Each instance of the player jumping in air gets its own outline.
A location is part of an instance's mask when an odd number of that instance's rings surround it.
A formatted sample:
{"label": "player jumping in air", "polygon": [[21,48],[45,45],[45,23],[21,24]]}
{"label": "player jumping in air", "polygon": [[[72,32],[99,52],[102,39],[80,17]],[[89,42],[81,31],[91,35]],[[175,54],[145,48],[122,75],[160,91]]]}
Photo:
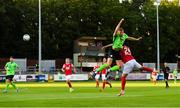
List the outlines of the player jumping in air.
{"label": "player jumping in air", "polygon": [[126,39],[131,40],[138,41],[143,38],[141,37],[138,38],[130,37],[125,33],[124,34],[124,29],[119,27],[121,26],[121,25],[124,20],[125,19],[121,19],[117,26],[116,27],[113,34],[113,44],[110,44],[104,47],[103,48],[107,47],[112,46],[112,50],[110,55],[109,56],[107,60],[107,63],[105,63],[97,69],[95,73],[100,72],[104,69],[109,68],[107,67],[111,66],[113,58],[114,59],[116,60],[116,64],[118,64],[110,68],[111,71],[116,71],[120,69],[120,68],[123,64],[121,58],[120,54],[119,56],[119,52],[123,47],[123,45]]}
{"label": "player jumping in air", "polygon": [[144,67],[137,62],[132,55],[129,47],[125,46],[123,46],[123,48],[120,52],[120,54],[122,58],[122,60],[124,63],[123,71],[121,79],[121,90],[119,94],[117,95],[120,96],[125,94],[125,90],[126,78],[129,73],[133,71],[134,68],[139,68],[137,69],[144,70],[150,72],[156,72],[158,71],[151,69],[153,68]]}
{"label": "player jumping in air", "polygon": [[16,86],[14,82],[13,83],[13,78],[15,74],[16,69],[19,68],[18,66],[14,61],[13,57],[10,57],[10,61],[6,63],[5,67],[4,67],[6,71],[6,87],[4,91],[3,89],[3,93],[7,93],[8,89],[9,89],[9,85],[12,85],[14,88],[14,90],[15,88],[17,93],[19,90]]}
{"label": "player jumping in air", "polygon": [[72,71],[74,67],[74,71],[76,74],[76,70],[74,66],[71,62],[69,58],[66,58],[65,60],[65,64],[63,64],[62,71],[65,73],[66,77],[66,83],[67,83],[69,87],[69,91],[71,92],[75,90],[73,89],[70,79],[71,81]]}

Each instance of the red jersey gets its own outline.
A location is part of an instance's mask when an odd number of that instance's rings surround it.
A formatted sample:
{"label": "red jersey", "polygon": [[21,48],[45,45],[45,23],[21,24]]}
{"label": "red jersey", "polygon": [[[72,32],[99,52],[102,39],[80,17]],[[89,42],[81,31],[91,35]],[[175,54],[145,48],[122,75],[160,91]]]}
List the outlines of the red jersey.
{"label": "red jersey", "polygon": [[[94,72],[100,67],[98,66],[94,66],[93,71]],[[96,73],[99,74],[100,74],[100,72]]]}
{"label": "red jersey", "polygon": [[124,45],[122,50],[120,50],[120,54],[122,58],[122,61],[125,63],[129,61],[134,59],[134,58],[131,53],[130,48],[126,46],[125,47]]}
{"label": "red jersey", "polygon": [[73,64],[63,64],[63,68],[65,71],[65,75],[71,75],[72,73]]}
{"label": "red jersey", "polygon": [[106,74],[107,69],[103,69],[105,70],[102,70],[102,74]]}
{"label": "red jersey", "polygon": [[152,72],[152,76],[157,76],[157,72]]}

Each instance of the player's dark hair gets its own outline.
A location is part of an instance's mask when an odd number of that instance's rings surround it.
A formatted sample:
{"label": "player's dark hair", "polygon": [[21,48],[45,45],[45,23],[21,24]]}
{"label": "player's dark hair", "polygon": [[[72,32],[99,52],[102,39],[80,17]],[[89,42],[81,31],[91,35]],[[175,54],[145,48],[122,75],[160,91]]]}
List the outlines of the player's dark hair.
{"label": "player's dark hair", "polygon": [[124,46],[130,46],[129,42],[127,41],[125,41],[123,45]]}

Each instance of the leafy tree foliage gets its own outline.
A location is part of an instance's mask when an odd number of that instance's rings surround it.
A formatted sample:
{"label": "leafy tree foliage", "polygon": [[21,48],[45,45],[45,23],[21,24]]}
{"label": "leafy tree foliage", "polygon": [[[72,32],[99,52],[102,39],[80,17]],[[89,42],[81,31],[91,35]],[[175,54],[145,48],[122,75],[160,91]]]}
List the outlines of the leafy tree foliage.
{"label": "leafy tree foliage", "polygon": [[[73,52],[73,41],[78,38],[82,36],[106,36],[111,44],[112,34],[114,29],[121,18],[125,18],[125,23],[122,25],[128,35],[136,37],[142,36],[143,40],[139,42],[132,42],[128,41],[129,45],[133,51],[134,55],[141,62],[156,62],[156,8],[150,0],[135,0],[131,3],[126,2],[121,4],[120,5],[119,0],[42,0],[42,53],[43,59],[53,59],[58,58],[71,57]],[[0,57],[7,57],[11,55],[18,57],[38,58],[38,0],[0,0],[0,34],[1,32],[0,41],[1,42],[0,49],[1,53]],[[175,55],[179,53],[180,49],[178,45],[180,42],[180,8],[173,3],[171,4],[163,3],[159,7],[160,31],[160,50],[161,60],[165,60],[169,62],[175,62],[176,58]],[[27,33],[31,36],[31,40],[28,42],[22,41],[22,36]]]}

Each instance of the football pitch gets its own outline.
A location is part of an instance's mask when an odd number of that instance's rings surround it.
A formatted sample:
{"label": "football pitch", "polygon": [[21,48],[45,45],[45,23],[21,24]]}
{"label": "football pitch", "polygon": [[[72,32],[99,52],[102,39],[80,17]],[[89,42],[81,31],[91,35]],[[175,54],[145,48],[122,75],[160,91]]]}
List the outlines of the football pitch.
{"label": "football pitch", "polygon": [[[0,96],[0,107],[138,107],[136,108],[143,107],[180,107],[180,101],[179,103],[180,95],[180,82],[179,82],[175,85],[172,81],[168,84],[170,84],[170,88],[166,89],[163,81],[158,82],[156,86],[154,85],[149,81],[127,81],[126,92],[124,96],[119,97],[118,98],[117,93],[119,93],[120,87],[120,81],[116,81],[112,82],[112,84],[113,88],[109,88],[106,84],[106,89],[102,92],[99,91],[99,88],[95,88],[95,82],[91,81],[92,82],[73,82],[73,85],[75,90],[71,93],[69,91],[65,82],[61,82],[45,83],[41,82],[33,83],[17,83],[17,85],[20,89],[20,93],[16,93],[14,89],[11,87],[8,93],[5,93],[5,94],[1,92]],[[5,85],[4,83],[0,83],[0,90],[2,91],[4,89]]]}

